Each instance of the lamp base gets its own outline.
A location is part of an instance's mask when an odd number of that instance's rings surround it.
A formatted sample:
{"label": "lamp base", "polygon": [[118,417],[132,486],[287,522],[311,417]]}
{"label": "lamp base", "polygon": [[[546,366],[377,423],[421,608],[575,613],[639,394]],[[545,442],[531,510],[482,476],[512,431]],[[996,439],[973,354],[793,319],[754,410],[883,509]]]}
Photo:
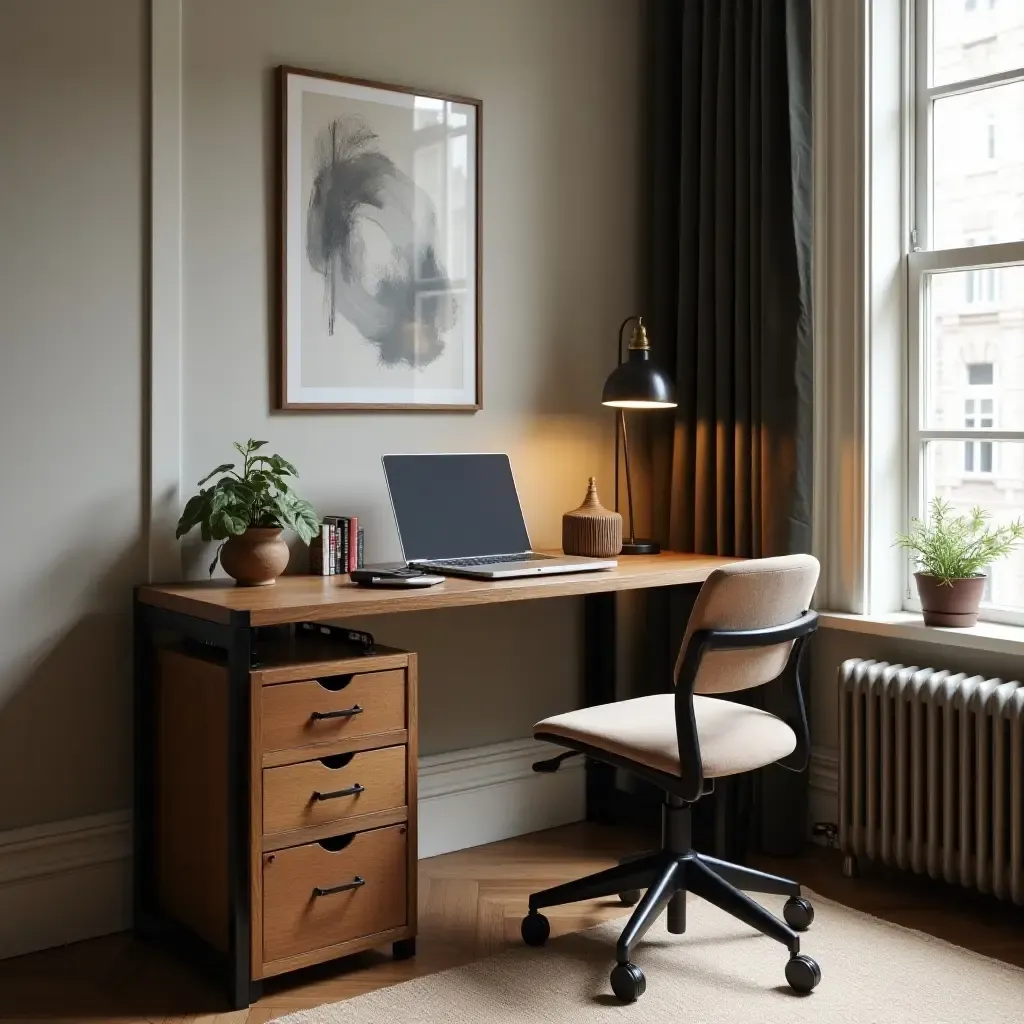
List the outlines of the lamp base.
{"label": "lamp base", "polygon": [[624,542],[620,554],[623,555],[645,555],[658,554],[661,550],[659,542],[653,540],[637,539]]}

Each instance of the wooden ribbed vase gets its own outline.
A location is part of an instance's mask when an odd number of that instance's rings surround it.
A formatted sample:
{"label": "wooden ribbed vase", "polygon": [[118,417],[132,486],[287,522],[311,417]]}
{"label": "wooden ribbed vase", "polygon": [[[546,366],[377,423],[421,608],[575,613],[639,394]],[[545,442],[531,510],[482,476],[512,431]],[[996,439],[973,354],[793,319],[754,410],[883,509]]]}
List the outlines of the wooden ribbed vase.
{"label": "wooden ribbed vase", "polygon": [[622,516],[618,513],[604,509],[598,497],[595,478],[590,477],[586,497],[580,508],[563,515],[562,536],[562,550],[567,554],[597,557],[610,557],[618,554],[622,548]]}

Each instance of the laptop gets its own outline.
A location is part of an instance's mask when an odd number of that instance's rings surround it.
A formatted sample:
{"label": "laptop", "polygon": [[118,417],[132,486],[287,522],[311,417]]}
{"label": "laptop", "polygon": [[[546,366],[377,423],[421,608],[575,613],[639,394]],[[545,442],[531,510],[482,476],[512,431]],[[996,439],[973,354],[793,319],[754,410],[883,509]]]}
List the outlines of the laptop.
{"label": "laptop", "polygon": [[408,565],[441,574],[486,579],[498,579],[610,569],[617,565],[617,560],[560,555],[546,555],[532,551],[508,456],[503,454],[441,454],[433,455],[384,455],[382,460],[403,553]]}

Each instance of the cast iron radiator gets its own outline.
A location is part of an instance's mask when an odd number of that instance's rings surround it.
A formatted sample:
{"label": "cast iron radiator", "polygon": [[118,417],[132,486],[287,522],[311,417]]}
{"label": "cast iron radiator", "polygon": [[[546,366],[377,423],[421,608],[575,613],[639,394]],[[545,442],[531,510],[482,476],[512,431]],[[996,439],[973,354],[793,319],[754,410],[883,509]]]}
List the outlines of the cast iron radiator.
{"label": "cast iron radiator", "polygon": [[973,888],[1024,905],[1024,683],[853,658],[843,663],[839,672],[839,836],[847,873],[854,873],[859,856]]}

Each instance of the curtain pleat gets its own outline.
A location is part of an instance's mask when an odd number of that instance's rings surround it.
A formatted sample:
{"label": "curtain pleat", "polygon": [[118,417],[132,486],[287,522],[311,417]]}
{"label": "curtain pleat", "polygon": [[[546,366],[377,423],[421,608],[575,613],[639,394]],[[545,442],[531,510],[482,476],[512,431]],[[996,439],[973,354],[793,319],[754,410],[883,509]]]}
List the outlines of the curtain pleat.
{"label": "curtain pleat", "polygon": [[[674,417],[666,417],[651,434],[651,500],[654,533],[674,549],[709,554],[759,557],[810,550],[812,365],[810,276],[811,205],[810,0],[649,0],[649,272],[651,337],[656,358],[674,373],[679,404]],[[779,790],[770,769],[762,777],[762,823],[786,819],[788,832],[803,832],[792,824],[792,795]],[[762,824],[761,846],[778,849],[786,844],[778,827],[769,842]],[[667,641],[678,643],[679,615],[672,615]]]}

